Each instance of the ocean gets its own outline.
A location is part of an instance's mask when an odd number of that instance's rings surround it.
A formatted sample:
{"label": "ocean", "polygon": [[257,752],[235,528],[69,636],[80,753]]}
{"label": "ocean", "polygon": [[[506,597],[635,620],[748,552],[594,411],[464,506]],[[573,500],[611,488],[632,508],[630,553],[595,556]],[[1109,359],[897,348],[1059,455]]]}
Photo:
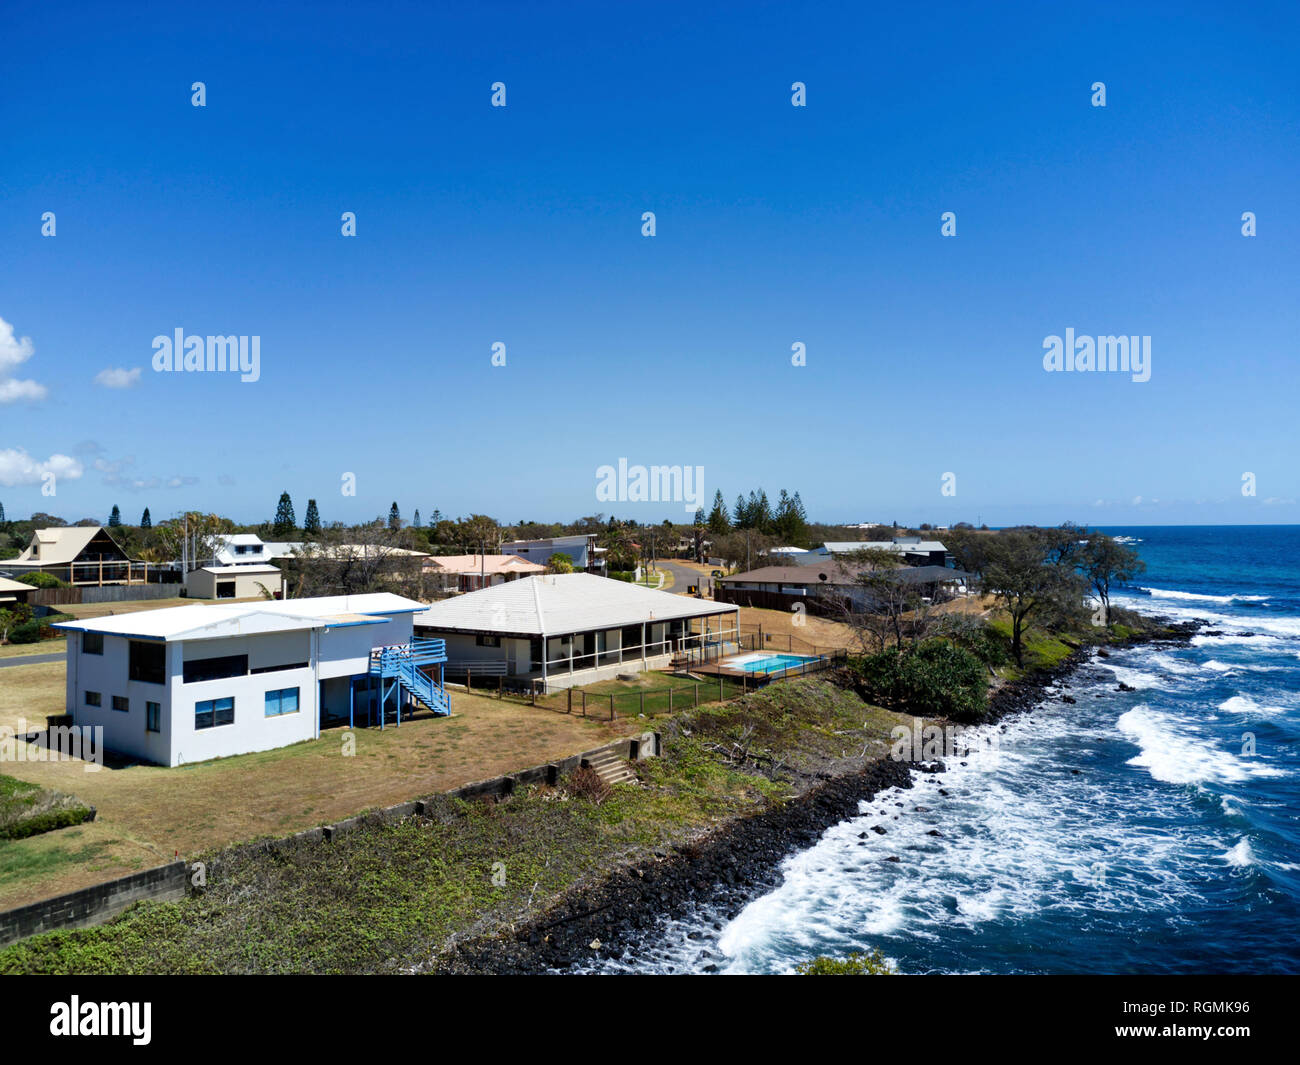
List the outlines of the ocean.
{"label": "ocean", "polygon": [[997,726],[997,749],[950,760],[938,775],[917,774],[914,788],[884,793],[782,865],[780,885],[732,917],[707,907],[670,923],[595,971],[781,973],[812,957],[878,949],[903,973],[1140,973],[1163,974],[1300,972],[1300,526],[1107,528],[1112,535],[1129,537],[1148,567],[1145,575],[1113,597],[1116,604],[1178,620],[1200,618],[1209,624],[1188,646],[1124,648],[1084,665],[1032,712]]}

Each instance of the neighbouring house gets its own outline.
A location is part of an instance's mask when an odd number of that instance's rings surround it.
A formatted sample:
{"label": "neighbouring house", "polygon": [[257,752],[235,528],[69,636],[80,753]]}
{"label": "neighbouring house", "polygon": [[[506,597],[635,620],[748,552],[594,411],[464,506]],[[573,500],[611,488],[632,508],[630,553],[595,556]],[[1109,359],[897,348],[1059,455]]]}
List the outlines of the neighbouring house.
{"label": "neighbouring house", "polygon": [[713,652],[738,639],[738,607],[679,596],[591,574],[575,573],[532,576],[458,596],[433,605],[413,619],[416,634],[446,641],[449,673],[462,675],[469,669],[480,675],[495,674],[538,681],[542,691],[588,683],[621,673],[668,666],[675,655],[706,650]]}
{"label": "neighbouring house", "polygon": [[164,578],[166,568],[144,562],[131,560],[102,526],[66,526],[35,530],[29,545],[18,558],[0,561],[0,574],[12,577],[38,572],[48,573],[69,584],[76,585],[109,585],[143,583]]}
{"label": "neighbouring house", "polygon": [[450,713],[441,670],[445,657],[441,642],[413,640],[412,618],[424,605],[387,592],[248,604],[197,604],[62,623],[52,626],[68,632],[66,708],[75,726],[103,727],[103,747],[124,756],[168,766],[270,749],[314,738],[330,723],[398,723],[421,706],[439,716]]}
{"label": "neighbouring house", "polygon": [[284,599],[285,581],[281,570],[273,565],[250,564],[235,565],[213,565],[200,567],[187,574],[185,580],[186,595],[191,598],[210,599],[245,599],[264,598],[268,595],[275,599]]}
{"label": "neighbouring house", "polygon": [[[872,592],[858,581],[861,567],[851,566],[832,557],[818,559],[809,564],[768,566],[716,579],[715,600],[739,605],[789,611],[799,604],[810,613],[834,618],[850,608],[853,612],[869,612],[872,607]],[[884,571],[890,578],[918,587],[919,594],[932,598],[947,598],[964,592],[973,576],[962,571],[941,566],[903,566]]]}
{"label": "neighbouring house", "polygon": [[300,542],[265,542],[256,534],[242,533],[238,534],[224,534],[214,537],[214,549],[213,564],[222,566],[267,564],[278,558],[290,556],[304,545]]}
{"label": "neighbouring house", "polygon": [[895,537],[890,540],[875,541],[826,542],[813,553],[823,556],[835,556],[862,550],[882,550],[901,555],[905,564],[912,566],[947,566],[948,554],[945,545],[938,541],[924,540],[919,537]]}
{"label": "neighbouring house", "polygon": [[606,570],[606,549],[596,546],[596,534],[578,534],[540,539],[508,541],[500,545],[502,553],[513,554],[546,567],[551,555],[560,554],[568,556],[576,570],[599,574],[604,574]]}
{"label": "neighbouring house", "polygon": [[505,554],[491,555],[481,554],[428,557],[423,564],[426,591],[431,594],[468,592],[545,572],[546,566],[515,555]]}
{"label": "neighbouring house", "polygon": [[31,593],[35,590],[32,586],[0,576],[0,609],[16,603],[27,603]]}

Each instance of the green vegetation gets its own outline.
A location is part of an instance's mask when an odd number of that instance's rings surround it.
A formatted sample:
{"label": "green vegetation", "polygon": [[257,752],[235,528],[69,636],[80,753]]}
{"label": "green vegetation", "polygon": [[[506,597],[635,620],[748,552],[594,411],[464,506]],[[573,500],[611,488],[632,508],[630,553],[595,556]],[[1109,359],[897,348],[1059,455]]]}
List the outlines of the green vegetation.
{"label": "green vegetation", "polygon": [[304,841],[264,848],[250,844],[207,856],[207,889],[178,902],[138,904],[105,926],[35,936],[0,951],[0,973],[258,973],[401,972],[431,961],[452,935],[471,935],[541,915],[563,894],[608,871],[613,865],[695,837],[720,819],[753,814],[787,799],[827,757],[885,751],[894,717],[823,681],[807,678],[775,686],[735,703],[692,710],[675,719],[665,755],[636,765],[644,786],[617,786],[587,798],[568,788],[528,787],[497,803],[436,799],[426,815],[393,823],[369,822],[327,844]]}
{"label": "green vegetation", "polygon": [[8,630],[8,642],[15,644],[26,644],[35,643],[45,639],[57,638],[61,635],[49,627],[54,623],[73,620],[71,615],[61,613],[48,615],[38,618],[32,618],[15,625]]}
{"label": "green vegetation", "polygon": [[0,774],[0,840],[20,839],[84,822],[93,816],[93,810],[71,796]]}
{"label": "green vegetation", "polygon": [[852,666],[860,677],[865,697],[880,702],[894,710],[920,716],[939,716],[960,722],[979,722],[987,710],[987,681],[985,664],[972,652],[944,639],[932,639],[903,649],[895,648],[855,661]]}
{"label": "green vegetation", "polygon": [[797,975],[895,975],[896,971],[890,966],[878,949],[869,953],[851,952],[844,960],[821,956],[796,966]]}
{"label": "green vegetation", "polygon": [[20,583],[28,584],[33,587],[43,589],[68,587],[67,583],[54,575],[42,572],[33,572],[13,578]]}

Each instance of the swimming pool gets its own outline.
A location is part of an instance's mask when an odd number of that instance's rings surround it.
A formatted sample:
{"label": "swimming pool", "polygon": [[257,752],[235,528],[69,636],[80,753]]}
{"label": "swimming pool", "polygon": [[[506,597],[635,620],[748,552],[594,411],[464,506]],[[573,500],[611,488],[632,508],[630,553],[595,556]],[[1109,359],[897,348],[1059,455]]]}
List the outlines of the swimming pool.
{"label": "swimming pool", "polygon": [[798,667],[810,662],[816,661],[816,656],[806,656],[790,654],[759,654],[740,658],[733,658],[727,664],[749,673],[761,672],[765,673],[782,671],[794,667]]}

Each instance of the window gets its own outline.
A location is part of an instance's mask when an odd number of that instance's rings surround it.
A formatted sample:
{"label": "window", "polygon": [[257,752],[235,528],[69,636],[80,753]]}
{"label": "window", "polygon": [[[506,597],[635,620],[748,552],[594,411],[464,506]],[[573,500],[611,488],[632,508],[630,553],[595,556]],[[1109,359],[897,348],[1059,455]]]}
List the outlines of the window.
{"label": "window", "polygon": [[183,682],[190,683],[243,676],[248,673],[248,656],[245,654],[186,661],[183,666]]}
{"label": "window", "polygon": [[295,687],[272,691],[268,691],[265,696],[265,716],[269,717],[295,713],[299,711],[299,688]]}
{"label": "window", "polygon": [[102,706],[101,693],[93,691],[85,691],[84,696],[84,700],[87,706],[98,707]]}
{"label": "window", "polygon": [[308,667],[308,662],[301,662],[258,667],[250,669],[250,674],[259,674],[277,671],[284,671]]}
{"label": "window", "polygon": [[234,698],[225,698],[198,702],[195,706],[195,730],[200,730],[234,723]]}
{"label": "window", "polygon": [[129,712],[129,700],[126,696],[112,696],[112,710],[122,712]]}
{"label": "window", "polygon": [[103,655],[103,633],[84,632],[82,636],[82,650],[84,654]]}
{"label": "window", "polygon": [[166,646],[163,642],[133,641],[129,644],[129,680],[158,684],[165,684],[165,668]]}
{"label": "window", "polygon": [[488,636],[480,635],[476,637],[476,645],[483,647],[500,647],[500,636]]}
{"label": "window", "polygon": [[160,705],[158,702],[146,701],[146,730],[150,732],[160,732]]}

